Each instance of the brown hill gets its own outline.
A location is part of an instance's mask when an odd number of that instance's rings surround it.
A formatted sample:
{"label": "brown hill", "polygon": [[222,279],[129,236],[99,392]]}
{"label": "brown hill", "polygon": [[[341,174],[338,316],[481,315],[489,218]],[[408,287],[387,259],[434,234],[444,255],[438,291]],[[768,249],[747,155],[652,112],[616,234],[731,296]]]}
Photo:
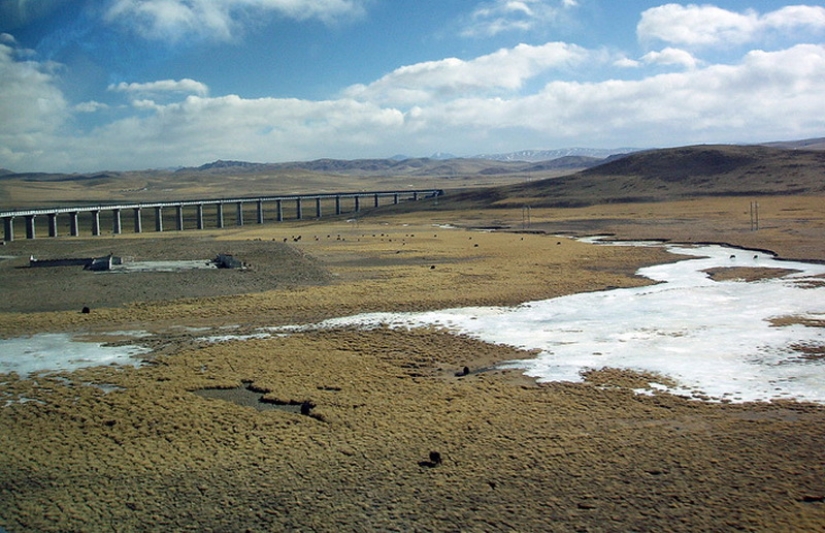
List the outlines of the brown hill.
{"label": "brown hill", "polygon": [[603,203],[663,201],[705,196],[739,196],[825,194],[825,151],[790,150],[760,146],[701,145],[688,147],[638,152],[568,176],[462,193],[444,200],[481,206],[511,207],[524,205],[554,207],[584,206]]}
{"label": "brown hill", "polygon": [[775,147],[775,148],[811,150],[825,150],[825,138],[814,138],[801,140],[764,143],[764,146]]}

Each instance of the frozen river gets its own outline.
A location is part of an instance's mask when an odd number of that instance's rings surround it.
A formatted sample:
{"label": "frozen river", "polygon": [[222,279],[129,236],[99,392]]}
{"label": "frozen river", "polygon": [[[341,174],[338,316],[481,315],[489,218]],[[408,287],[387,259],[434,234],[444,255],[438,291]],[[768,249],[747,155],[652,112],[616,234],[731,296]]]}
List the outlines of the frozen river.
{"label": "frozen river", "polygon": [[[651,286],[578,294],[510,307],[462,308],[420,313],[377,313],[338,318],[302,328],[328,328],[354,325],[368,327],[387,324],[393,327],[438,326],[485,341],[539,351],[535,358],[505,364],[543,381],[581,381],[581,371],[609,367],[659,373],[679,384],[670,391],[691,396],[742,401],[794,398],[825,403],[825,328],[798,324],[778,326],[771,319],[793,317],[821,324],[825,321],[825,279],[813,277],[825,274],[825,265],[780,261],[767,254],[715,246],[667,246],[668,251],[693,258],[639,270],[639,274],[660,283]],[[26,373],[51,368],[69,369],[94,364],[123,363],[141,352],[121,347],[112,353],[102,346],[77,343],[64,336],[39,336],[0,341],[0,372]],[[790,275],[752,282],[714,281],[703,271],[720,267],[756,267],[794,270]],[[808,357],[794,347],[811,347]],[[257,336],[285,332],[283,327]]]}
{"label": "frozen river", "polygon": [[[770,319],[793,316],[825,322],[825,280],[811,278],[825,273],[825,265],[780,261],[767,254],[715,246],[667,246],[668,251],[696,258],[641,269],[638,273],[660,283],[651,286],[583,293],[510,307],[463,308],[411,314],[376,313],[328,320],[321,327],[390,325],[397,328],[436,325],[485,341],[541,351],[535,358],[507,364],[543,382],[558,381],[581,381],[581,371],[606,367],[661,373],[680,384],[671,392],[737,401],[791,398],[825,402],[825,359],[807,358],[791,348],[794,344],[825,348],[825,328],[799,325],[776,327]],[[787,276],[754,282],[714,281],[703,271],[719,267],[755,267],[797,270]]]}

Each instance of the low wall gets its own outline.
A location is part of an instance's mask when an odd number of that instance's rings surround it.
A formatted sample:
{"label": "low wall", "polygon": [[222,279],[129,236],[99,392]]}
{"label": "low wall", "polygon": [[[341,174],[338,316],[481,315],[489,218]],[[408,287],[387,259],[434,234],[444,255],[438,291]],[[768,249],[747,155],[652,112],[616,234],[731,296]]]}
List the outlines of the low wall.
{"label": "low wall", "polygon": [[122,258],[109,255],[96,258],[70,258],[56,259],[38,260],[31,256],[29,267],[50,267],[73,266],[82,266],[86,269],[91,270],[109,270],[113,264],[122,264]]}
{"label": "low wall", "polygon": [[31,257],[29,267],[48,267],[71,266],[82,266],[86,267],[90,265],[94,262],[94,258],[74,258],[54,259],[40,260]]}

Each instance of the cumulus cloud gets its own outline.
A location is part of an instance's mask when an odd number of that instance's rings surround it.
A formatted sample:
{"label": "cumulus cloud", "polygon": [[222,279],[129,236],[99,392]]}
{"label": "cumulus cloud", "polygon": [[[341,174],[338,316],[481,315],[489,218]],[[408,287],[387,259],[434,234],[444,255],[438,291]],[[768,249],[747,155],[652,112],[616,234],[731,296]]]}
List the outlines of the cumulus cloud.
{"label": "cumulus cloud", "polygon": [[637,80],[611,80],[589,83],[556,81],[548,84],[538,93],[515,99],[458,100],[428,109],[425,119],[448,124],[461,124],[465,129],[489,132],[514,128],[528,128],[536,135],[548,135],[558,139],[620,142],[629,135],[642,145],[660,146],[667,143],[708,142],[713,139],[735,136],[742,141],[755,141],[776,136],[809,136],[825,128],[825,103],[819,95],[825,88],[825,79],[820,74],[825,68],[825,46],[800,45],[780,52],[750,52],[738,65],[717,65],[685,72],[659,75]]}
{"label": "cumulus cloud", "polygon": [[532,30],[542,25],[558,23],[562,16],[566,11],[578,6],[578,2],[573,0],[496,0],[481,4],[467,17],[462,32],[462,36],[473,37],[490,37],[504,32]]}
{"label": "cumulus cloud", "polygon": [[468,61],[452,58],[404,66],[368,85],[355,85],[344,91],[348,97],[381,102],[392,102],[400,105],[422,103],[434,98],[461,96],[478,93],[485,94],[517,90],[528,80],[549,69],[566,67],[582,63],[591,55],[588,51],[578,46],[559,42],[553,42],[538,46],[520,44],[513,48],[506,48]]}
{"label": "cumulus cloud", "polygon": [[653,51],[646,54],[642,57],[642,61],[648,64],[671,65],[678,65],[690,69],[696,68],[698,64],[698,60],[693,55],[686,51],[674,48],[668,47],[660,51]]}
{"label": "cumulus cloud", "polygon": [[[352,87],[335,99],[246,98],[236,95],[209,96],[206,86],[188,79],[112,85],[111,90],[131,97],[132,108],[112,110],[109,122],[89,131],[64,134],[74,114],[98,108],[94,101],[70,108],[58,88],[60,66],[30,61],[11,47],[0,43],[0,166],[22,170],[89,170],[194,165],[218,158],[269,161],[338,157],[380,156],[398,152],[429,153],[438,149],[466,155],[489,150],[498,139],[514,145],[660,146],[696,142],[754,142],[774,138],[801,138],[820,135],[825,126],[825,46],[804,44],[777,51],[752,51],[730,65],[692,63],[690,54],[667,48],[637,63],[640,80],[605,79],[582,82],[555,80],[536,88],[541,73],[563,66],[617,60],[564,43],[550,43],[540,46],[520,45],[468,60],[450,59],[402,67],[371,83]],[[644,65],[655,62],[694,67],[677,72],[645,76]]]}
{"label": "cumulus cloud", "polygon": [[273,13],[296,20],[317,19],[325,23],[330,24],[342,19],[357,16],[363,13],[365,0],[113,0],[105,15],[105,20],[123,24],[149,39],[176,41],[188,36],[195,36],[222,41],[231,40],[240,29],[243,21],[257,13]]}
{"label": "cumulus cloud", "polygon": [[109,106],[103,103],[95,101],[88,101],[77,104],[73,107],[74,110],[83,113],[93,113],[99,110],[103,109],[107,109]]}
{"label": "cumulus cloud", "polygon": [[183,152],[195,163],[221,154],[256,159],[297,159],[352,153],[394,153],[399,145],[414,148],[428,142],[459,153],[472,153],[478,141],[506,133],[509,138],[543,139],[548,145],[573,142],[618,145],[632,137],[635,143],[654,146],[675,142],[705,142],[737,136],[740,141],[755,141],[776,136],[802,136],[821,131],[825,124],[825,103],[821,98],[825,85],[821,72],[825,69],[825,46],[801,45],[778,52],[751,52],[736,65],[717,65],[634,80],[609,80],[590,83],[555,81],[530,94],[507,97],[480,95],[441,98],[406,109],[347,98],[325,101],[286,99],[245,99],[235,96],[212,98],[189,96],[181,103],[159,106],[150,117],[117,122],[98,133],[103,143],[126,142],[140,135],[140,142],[129,143],[157,158],[160,153],[168,164],[178,164]]}
{"label": "cumulus cloud", "polygon": [[629,58],[625,56],[621,56],[613,61],[613,66],[620,68],[637,68],[643,65],[640,61]]}
{"label": "cumulus cloud", "polygon": [[[246,99],[236,95],[217,97],[188,96],[183,101],[164,105],[149,102],[145,108],[150,114],[140,117],[134,116],[113,122],[90,133],[97,146],[97,154],[103,153],[110,158],[109,167],[123,167],[123,151],[117,147],[129,145],[130,158],[153,162],[153,166],[196,165],[219,157],[258,160],[292,160],[318,157],[317,148],[324,145],[325,156],[344,157],[352,151],[376,146],[403,130],[404,117],[400,111],[346,99],[323,101],[269,98]],[[78,160],[78,164],[100,164],[88,149],[78,155],[90,157],[89,161]]]}
{"label": "cumulus cloud", "polygon": [[790,6],[762,15],[750,9],[742,14],[710,5],[693,5],[667,4],[644,11],[637,26],[637,35],[642,42],[658,41],[685,46],[708,46],[722,44],[741,44],[758,40],[772,31],[780,30],[784,31],[793,30],[825,31],[825,8],[818,6]]}
{"label": "cumulus cloud", "polygon": [[167,93],[186,93],[200,95],[204,95],[208,94],[208,88],[205,84],[191,79],[186,78],[181,80],[162,80],[145,83],[128,83],[124,82],[109,85],[108,90],[133,94],[140,94],[144,95],[148,94]]}
{"label": "cumulus cloud", "polygon": [[[10,166],[22,158],[41,153],[42,140],[53,136],[68,117],[68,105],[62,93],[58,88],[55,73],[61,66],[48,62],[40,63],[23,59],[31,55],[30,51],[18,49],[7,44],[0,43],[0,160]],[[9,43],[9,39],[3,39],[4,43]]]}

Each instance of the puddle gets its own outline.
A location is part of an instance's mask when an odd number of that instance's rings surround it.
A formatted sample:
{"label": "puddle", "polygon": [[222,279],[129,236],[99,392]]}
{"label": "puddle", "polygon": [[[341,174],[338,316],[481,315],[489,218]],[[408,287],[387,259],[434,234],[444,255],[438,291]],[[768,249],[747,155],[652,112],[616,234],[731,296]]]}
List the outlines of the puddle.
{"label": "puddle", "polygon": [[264,393],[256,392],[250,389],[248,385],[242,385],[238,387],[227,389],[210,388],[191,391],[195,394],[204,398],[221,400],[231,402],[246,407],[250,407],[260,411],[273,410],[278,410],[301,414],[302,410],[302,404],[284,404],[271,402],[262,400]]}

